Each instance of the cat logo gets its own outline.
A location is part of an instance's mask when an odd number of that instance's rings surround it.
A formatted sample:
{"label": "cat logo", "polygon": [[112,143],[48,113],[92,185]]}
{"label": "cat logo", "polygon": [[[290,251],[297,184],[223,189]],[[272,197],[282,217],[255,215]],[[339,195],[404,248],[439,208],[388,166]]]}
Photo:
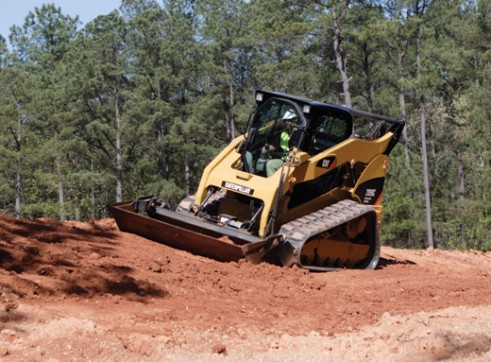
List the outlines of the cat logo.
{"label": "cat logo", "polygon": [[248,187],[247,187],[240,185],[235,184],[231,182],[225,181],[222,182],[222,187],[241,193],[249,195],[252,195],[254,192],[254,190]]}
{"label": "cat logo", "polygon": [[321,160],[318,162],[317,167],[320,167],[326,169],[332,169],[335,165],[335,157],[331,156]]}

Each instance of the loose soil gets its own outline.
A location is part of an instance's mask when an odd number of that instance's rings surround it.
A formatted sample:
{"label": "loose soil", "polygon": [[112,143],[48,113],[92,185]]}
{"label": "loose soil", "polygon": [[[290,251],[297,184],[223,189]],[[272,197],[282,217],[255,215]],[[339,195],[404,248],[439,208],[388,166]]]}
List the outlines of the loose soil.
{"label": "loose soil", "polygon": [[491,253],[432,250],[403,250],[383,247],[380,265],[375,271],[340,270],[336,272],[316,273],[297,268],[284,268],[269,264],[252,265],[246,262],[222,263],[169,247],[119,230],[112,219],[87,222],[61,222],[45,219],[29,220],[0,215],[0,359],[7,361],[260,361],[491,361]]}

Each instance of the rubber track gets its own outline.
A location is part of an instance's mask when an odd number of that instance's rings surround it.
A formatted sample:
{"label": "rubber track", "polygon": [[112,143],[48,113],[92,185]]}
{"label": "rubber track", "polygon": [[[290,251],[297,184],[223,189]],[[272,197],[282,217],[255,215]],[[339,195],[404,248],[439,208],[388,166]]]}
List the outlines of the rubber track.
{"label": "rubber track", "polygon": [[368,205],[363,205],[351,200],[344,200],[285,224],[280,228],[279,233],[283,236],[283,240],[291,244],[295,250],[299,251],[307,240],[316,235],[334,228],[349,221],[368,213],[374,211],[372,207]]}

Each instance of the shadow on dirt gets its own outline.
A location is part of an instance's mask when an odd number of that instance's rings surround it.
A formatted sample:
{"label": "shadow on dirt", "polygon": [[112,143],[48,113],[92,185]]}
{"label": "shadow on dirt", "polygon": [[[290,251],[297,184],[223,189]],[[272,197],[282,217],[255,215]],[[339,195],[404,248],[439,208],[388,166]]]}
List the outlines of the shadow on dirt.
{"label": "shadow on dirt", "polygon": [[162,297],[168,294],[167,291],[162,290],[157,288],[149,283],[141,281],[138,281],[128,276],[123,276],[120,281],[106,281],[106,289],[109,293],[118,295],[132,293],[137,295],[144,296],[148,295],[153,296]]}
{"label": "shadow on dirt", "polygon": [[94,238],[101,238],[108,239],[107,242],[111,243],[111,240],[116,234],[110,230],[100,227],[94,223],[89,223],[90,228],[80,228],[76,226],[70,226],[62,222],[54,220],[32,220],[24,219],[16,220],[12,218],[8,222],[0,223],[3,229],[2,236],[5,236],[7,242],[11,241],[14,236],[19,236],[45,243],[61,243],[68,240],[89,241]]}
{"label": "shadow on dirt", "polygon": [[88,297],[104,294],[126,296],[133,296],[144,297],[149,296],[163,298],[169,295],[167,290],[157,287],[153,284],[145,281],[135,279],[129,276],[125,275],[113,280],[98,275],[92,275],[83,281],[79,281],[74,284],[72,284],[63,291],[67,294]]}
{"label": "shadow on dirt", "polygon": [[377,269],[381,269],[385,268],[389,266],[396,265],[416,265],[416,263],[412,261],[408,260],[400,260],[395,258],[393,259],[389,259],[381,257],[378,264]]}
{"label": "shadow on dirt", "polygon": [[[83,228],[53,220],[32,220],[24,219],[18,220],[5,215],[0,215],[0,227],[2,231],[2,245],[0,249],[0,267],[8,271],[14,271],[18,273],[27,272],[35,272],[40,265],[47,264],[58,266],[78,267],[77,261],[86,253],[96,252],[102,256],[110,254],[116,244],[116,233],[110,228],[104,228],[94,223],[83,224]],[[59,245],[55,248],[48,247],[53,244]]]}
{"label": "shadow on dirt", "polygon": [[0,248],[0,268],[4,263],[13,262],[15,259],[11,253],[3,248]]}
{"label": "shadow on dirt", "polygon": [[446,360],[451,359],[462,360],[466,360],[472,356],[481,356],[488,352],[491,348],[491,338],[484,334],[473,334],[471,335],[450,333],[440,337],[445,341],[442,346],[434,351],[434,357],[438,360]]}
{"label": "shadow on dirt", "polygon": [[12,322],[17,323],[27,320],[27,316],[23,313],[13,310],[9,310],[11,311],[1,311],[0,314],[0,323],[4,324]]}
{"label": "shadow on dirt", "polygon": [[98,221],[86,223],[67,222],[45,219],[37,220],[17,219],[4,215],[0,215],[0,228],[2,237],[0,241],[0,267],[10,273],[5,278],[9,280],[6,284],[13,293],[19,296],[24,295],[42,294],[54,296],[59,294],[89,297],[104,294],[143,298],[144,296],[164,297],[168,295],[167,291],[148,282],[134,279],[131,275],[135,269],[125,265],[112,265],[121,263],[117,257],[118,235],[113,225]]}

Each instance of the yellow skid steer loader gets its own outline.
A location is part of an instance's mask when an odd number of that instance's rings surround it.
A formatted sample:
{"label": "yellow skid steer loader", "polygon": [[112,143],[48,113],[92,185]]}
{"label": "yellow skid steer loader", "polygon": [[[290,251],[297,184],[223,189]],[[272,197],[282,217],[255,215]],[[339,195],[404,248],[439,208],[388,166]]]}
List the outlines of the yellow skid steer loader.
{"label": "yellow skid steer loader", "polygon": [[372,269],[377,266],[380,251],[379,234],[383,211],[381,201],[383,188],[388,166],[388,155],[397,143],[404,127],[404,121],[281,93],[259,90],[255,94],[257,107],[249,122],[246,133],[236,138],[217,155],[205,168],[196,194],[183,199],[174,212],[166,203],[153,196],[112,204],[108,206],[121,230],[131,232],[168,245],[222,261],[236,261],[242,258],[254,263],[269,261],[288,266],[295,265],[317,271],[345,268]]}

